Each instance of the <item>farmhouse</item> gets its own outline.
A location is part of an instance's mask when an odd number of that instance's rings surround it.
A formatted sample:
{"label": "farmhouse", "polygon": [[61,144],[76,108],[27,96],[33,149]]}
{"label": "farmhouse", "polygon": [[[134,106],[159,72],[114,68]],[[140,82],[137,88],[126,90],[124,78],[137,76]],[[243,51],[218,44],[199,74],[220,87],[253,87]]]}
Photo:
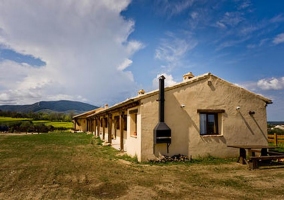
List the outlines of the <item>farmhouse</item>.
{"label": "farmhouse", "polygon": [[90,124],[87,124],[88,121],[86,120],[88,116],[95,113],[101,111],[99,110],[103,110],[103,108],[99,108],[89,111],[73,116],[74,130],[78,130],[82,132],[88,132],[86,131],[91,130]]}
{"label": "farmhouse", "polygon": [[101,138],[115,147],[123,151],[132,156],[136,156],[139,161],[146,161],[154,158],[160,154],[171,156],[178,154],[182,154],[192,158],[208,156],[209,155],[216,157],[232,157],[238,155],[238,150],[233,148],[228,148],[227,145],[242,144],[268,145],[267,132],[267,123],[266,108],[267,104],[272,104],[271,100],[228,82],[210,73],[207,73],[196,77],[192,73],[188,73],[183,76],[183,82],[164,88],[164,75],[159,78],[160,85],[158,90],[145,93],[144,90],[140,90],[137,96],[126,100],[110,107],[106,106],[74,117],[75,124],[75,128],[84,131],[88,131]]}

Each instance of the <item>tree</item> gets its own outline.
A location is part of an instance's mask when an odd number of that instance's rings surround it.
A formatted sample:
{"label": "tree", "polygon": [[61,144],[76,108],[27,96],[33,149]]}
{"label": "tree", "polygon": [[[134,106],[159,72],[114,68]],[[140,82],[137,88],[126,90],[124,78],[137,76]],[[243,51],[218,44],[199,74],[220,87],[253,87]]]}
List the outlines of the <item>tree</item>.
{"label": "tree", "polygon": [[30,121],[23,121],[20,126],[19,129],[20,132],[26,132],[27,133],[33,130],[33,123]]}

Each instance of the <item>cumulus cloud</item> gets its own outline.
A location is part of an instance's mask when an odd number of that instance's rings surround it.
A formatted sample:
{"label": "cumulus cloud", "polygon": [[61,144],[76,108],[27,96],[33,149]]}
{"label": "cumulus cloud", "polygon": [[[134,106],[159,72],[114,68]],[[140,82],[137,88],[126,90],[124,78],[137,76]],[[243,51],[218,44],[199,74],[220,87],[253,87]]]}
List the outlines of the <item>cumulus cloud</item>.
{"label": "cumulus cloud", "polygon": [[274,45],[275,44],[279,44],[284,42],[284,33],[280,33],[282,34],[278,34],[273,40]]}
{"label": "cumulus cloud", "polygon": [[170,86],[171,86],[177,83],[178,82],[174,81],[173,76],[170,74],[162,73],[160,74],[159,74],[155,77],[157,78],[154,78],[152,82],[153,86],[153,88],[158,88],[159,86],[159,78],[162,74],[165,78],[165,87]]}
{"label": "cumulus cloud", "polygon": [[263,79],[262,79],[257,82],[257,86],[263,90],[280,90],[284,89],[284,77],[282,77],[280,78]]}
{"label": "cumulus cloud", "polygon": [[43,67],[35,68],[28,65],[4,60],[0,62],[0,70],[6,72],[0,74],[0,104],[13,103],[33,103],[40,100],[47,100],[66,99],[87,101],[96,105],[101,105],[105,103],[113,103],[122,100],[131,95],[136,88],[132,73],[125,69],[132,63],[131,56],[144,46],[138,41],[128,40],[128,36],[134,31],[134,21],[123,18],[120,14],[129,4],[131,0],[103,0],[99,1],[87,0],[78,1],[74,0],[28,0],[24,1],[12,0],[2,0],[0,4],[0,45],[19,53],[39,58],[47,64]]}
{"label": "cumulus cloud", "polygon": [[133,62],[133,61],[129,59],[125,59],[118,67],[118,70],[123,70],[130,66]]}

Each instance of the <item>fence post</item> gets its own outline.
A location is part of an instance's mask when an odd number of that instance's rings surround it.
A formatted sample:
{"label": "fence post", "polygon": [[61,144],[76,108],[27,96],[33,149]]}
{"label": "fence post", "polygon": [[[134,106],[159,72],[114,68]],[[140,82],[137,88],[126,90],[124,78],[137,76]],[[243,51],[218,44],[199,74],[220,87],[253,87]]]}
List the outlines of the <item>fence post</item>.
{"label": "fence post", "polygon": [[277,133],[274,133],[274,143],[276,147],[278,142],[277,137]]}

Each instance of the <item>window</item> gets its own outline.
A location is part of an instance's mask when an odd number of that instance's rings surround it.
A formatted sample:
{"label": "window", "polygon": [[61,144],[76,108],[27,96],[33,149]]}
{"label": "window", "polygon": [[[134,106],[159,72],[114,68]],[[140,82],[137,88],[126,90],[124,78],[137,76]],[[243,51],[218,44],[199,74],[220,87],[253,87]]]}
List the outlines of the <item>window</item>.
{"label": "window", "polygon": [[137,117],[138,109],[134,109],[136,110],[131,110],[129,111],[130,117],[130,134],[131,136],[135,136],[136,138],[137,134]]}
{"label": "window", "polygon": [[200,135],[216,135],[220,134],[220,130],[219,128],[220,122],[219,117],[221,117],[221,113],[226,112],[223,110],[204,110],[200,109],[198,110],[197,110],[200,116]]}
{"label": "window", "polygon": [[200,134],[203,135],[211,135],[218,134],[218,114],[214,113],[200,113]]}
{"label": "window", "polygon": [[114,118],[115,126],[116,129],[120,129],[120,123],[119,116],[115,116]]}
{"label": "window", "polygon": [[123,118],[124,123],[123,126],[124,130],[127,131],[127,115],[124,115]]}

